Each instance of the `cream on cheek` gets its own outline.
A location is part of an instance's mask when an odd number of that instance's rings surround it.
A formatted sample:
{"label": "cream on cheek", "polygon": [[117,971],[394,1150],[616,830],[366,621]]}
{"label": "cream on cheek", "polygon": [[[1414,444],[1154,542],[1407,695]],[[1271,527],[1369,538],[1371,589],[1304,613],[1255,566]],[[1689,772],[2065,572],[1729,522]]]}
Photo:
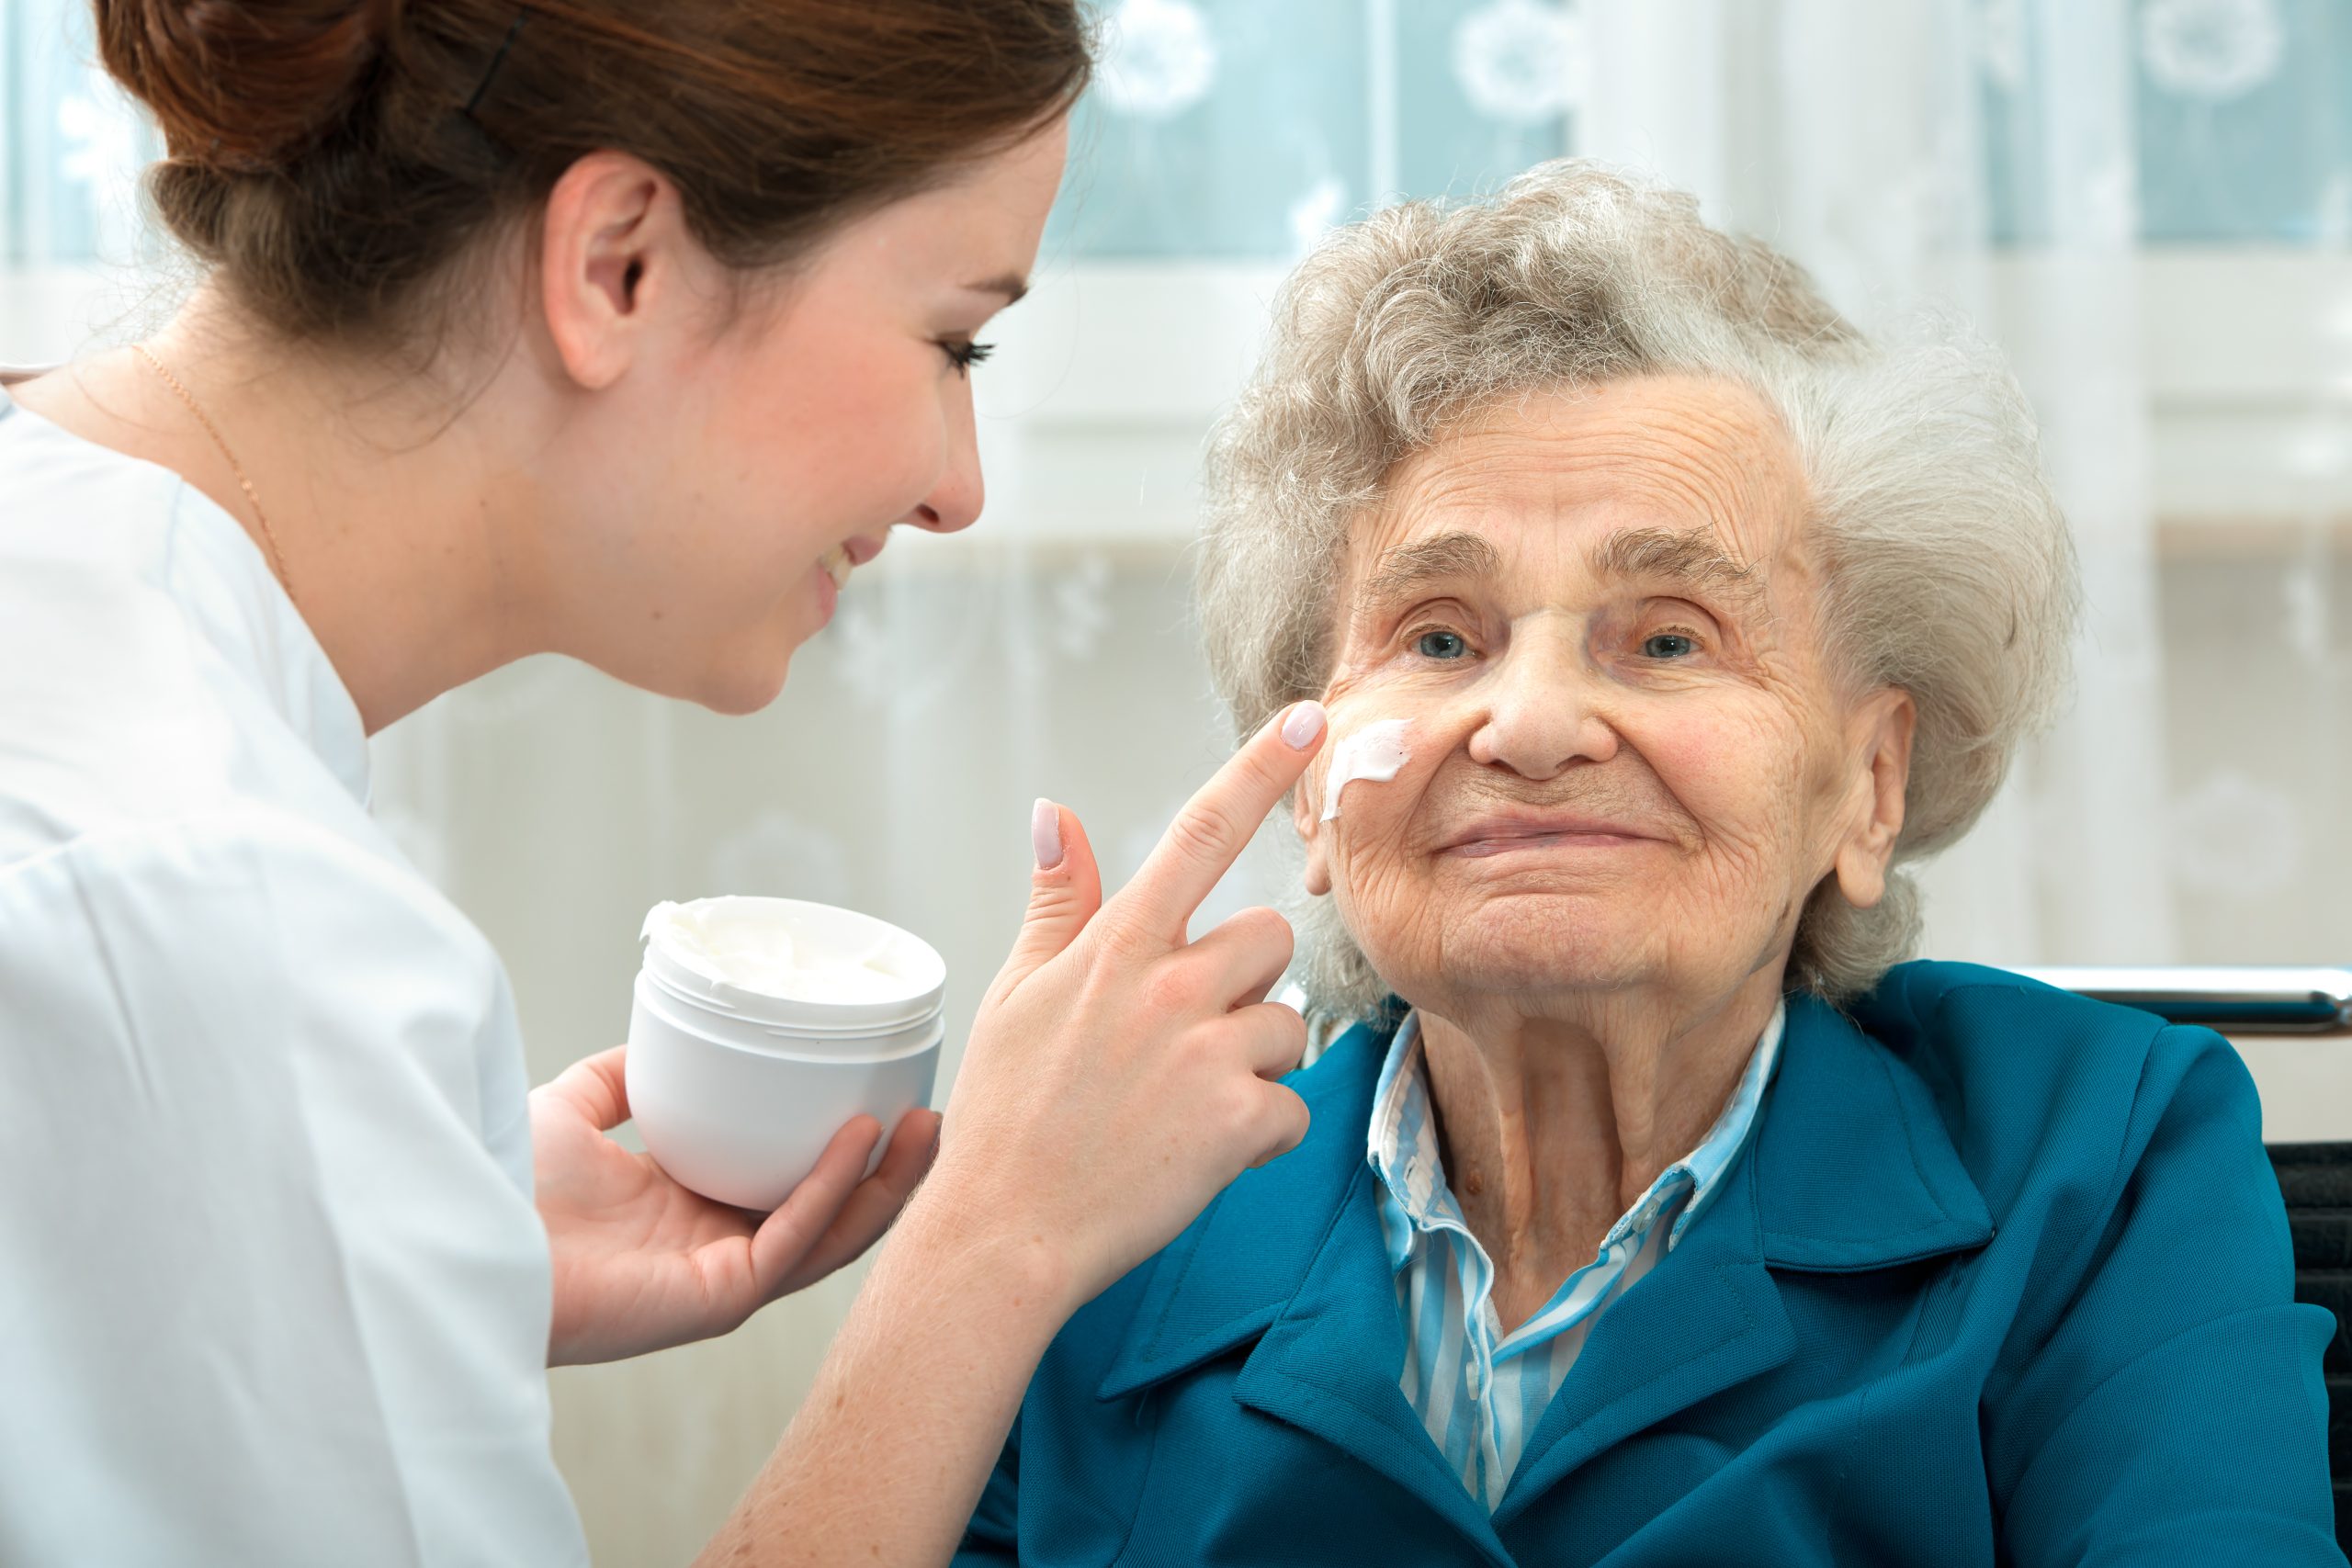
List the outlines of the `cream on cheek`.
{"label": "cream on cheek", "polygon": [[1413,759],[1410,745],[1412,720],[1399,717],[1370,720],[1353,728],[1335,741],[1324,787],[1323,821],[1329,822],[1340,816],[1346,786],[1352,783],[1386,784],[1394,781],[1402,768]]}
{"label": "cream on cheek", "polygon": [[1440,727],[1404,716],[1382,716],[1368,704],[1351,716],[1344,705],[1334,716],[1331,761],[1325,774],[1318,835],[1341,916],[1382,972],[1410,972],[1428,938],[1420,918],[1429,911],[1419,857],[1411,851],[1409,827],[1418,795],[1428,786],[1431,771],[1448,752]]}

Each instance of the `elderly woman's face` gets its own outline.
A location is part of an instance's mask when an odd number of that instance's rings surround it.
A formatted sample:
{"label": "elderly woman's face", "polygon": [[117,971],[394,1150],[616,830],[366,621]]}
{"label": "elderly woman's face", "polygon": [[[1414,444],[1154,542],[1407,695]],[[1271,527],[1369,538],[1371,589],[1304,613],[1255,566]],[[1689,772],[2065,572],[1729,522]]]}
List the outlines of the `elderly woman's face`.
{"label": "elderly woman's face", "polygon": [[1386,504],[1354,526],[1337,605],[1339,654],[1326,697],[1338,740],[1370,722],[1403,719],[1408,759],[1392,782],[1344,784],[1339,817],[1323,821],[1331,746],[1297,796],[1311,889],[1335,892],[1351,930],[1384,978],[1414,1004],[1442,1010],[1487,994],[1541,1013],[1544,995],[1645,986],[1695,997],[1723,994],[1786,958],[1806,897],[1829,874],[1855,903],[1875,903],[1901,816],[1912,706],[1901,692],[1851,690],[1825,648],[1818,566],[1808,548],[1805,486],[1786,435],[1759,398],[1728,382],[1657,378],[1525,400],[1461,428],[1393,474]]}

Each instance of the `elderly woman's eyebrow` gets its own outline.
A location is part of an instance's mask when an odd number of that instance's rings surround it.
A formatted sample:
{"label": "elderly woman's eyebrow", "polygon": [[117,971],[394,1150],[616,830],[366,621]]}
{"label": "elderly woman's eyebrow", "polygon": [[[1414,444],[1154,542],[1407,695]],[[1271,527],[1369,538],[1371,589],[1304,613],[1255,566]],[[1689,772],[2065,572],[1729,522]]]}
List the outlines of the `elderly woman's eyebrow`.
{"label": "elderly woman's eyebrow", "polygon": [[1472,532],[1453,531],[1401,546],[1384,554],[1358,596],[1359,609],[1373,610],[1406,603],[1435,585],[1498,577],[1504,569],[1500,551],[1489,541]]}
{"label": "elderly woman's eyebrow", "polygon": [[1764,584],[1752,567],[1738,561],[1727,552],[1713,530],[1703,526],[1684,530],[1656,528],[1625,530],[1611,536],[1594,553],[1590,564],[1596,576],[1687,588],[1694,592],[1720,597],[1747,611],[1764,608],[1766,598]]}

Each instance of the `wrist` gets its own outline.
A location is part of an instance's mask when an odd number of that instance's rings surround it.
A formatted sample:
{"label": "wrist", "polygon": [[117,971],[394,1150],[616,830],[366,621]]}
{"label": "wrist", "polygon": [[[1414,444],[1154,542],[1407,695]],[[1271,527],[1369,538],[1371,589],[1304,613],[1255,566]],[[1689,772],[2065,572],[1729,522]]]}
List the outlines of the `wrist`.
{"label": "wrist", "polygon": [[911,1272],[954,1290],[959,1300],[989,1303],[1002,1315],[1042,1330],[1040,1348],[1089,1297],[1079,1290],[1080,1272],[1065,1238],[944,1159],[922,1183],[893,1228],[886,1246]]}

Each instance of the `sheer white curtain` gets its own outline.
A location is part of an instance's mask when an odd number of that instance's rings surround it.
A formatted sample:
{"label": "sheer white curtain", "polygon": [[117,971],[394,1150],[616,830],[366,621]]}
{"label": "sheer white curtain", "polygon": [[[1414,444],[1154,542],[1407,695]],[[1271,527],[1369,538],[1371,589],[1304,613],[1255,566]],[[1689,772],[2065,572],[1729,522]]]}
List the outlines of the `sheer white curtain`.
{"label": "sheer white curtain", "polygon": [[[2074,706],[1974,834],[1928,872],[1929,953],[1996,962],[2170,962],[2181,954],[2164,842],[2169,795],[2151,457],[2153,404],[2144,363],[2136,222],[2132,8],[2120,0],[2079,0],[2027,10],[1949,1],[1804,0],[1779,6],[1724,0],[1606,0],[1588,6],[1600,71],[1578,126],[1578,152],[1647,167],[1700,194],[1713,220],[1764,236],[1807,265],[1838,304],[1870,329],[1897,331],[1924,310],[1962,311],[2007,349],[2043,423],[2047,461],[2081,547],[2089,608]],[[1984,118],[1990,111],[1981,62],[2008,59],[2036,121],[2046,239],[2029,248],[1996,248]]]}

